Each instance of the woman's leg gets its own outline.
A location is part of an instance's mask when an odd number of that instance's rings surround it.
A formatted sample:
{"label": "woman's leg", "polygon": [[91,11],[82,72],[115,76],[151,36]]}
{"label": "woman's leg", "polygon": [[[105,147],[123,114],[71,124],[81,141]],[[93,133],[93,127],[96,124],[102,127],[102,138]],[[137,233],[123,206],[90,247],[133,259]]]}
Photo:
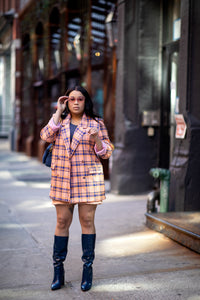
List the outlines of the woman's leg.
{"label": "woman's leg", "polygon": [[69,228],[71,224],[73,217],[74,205],[62,205],[58,204],[60,205],[55,205],[56,208],[57,220],[55,232],[56,237],[57,236],[69,236]]}
{"label": "woman's leg", "polygon": [[97,205],[89,204],[79,204],[78,208],[79,214],[79,218],[82,230],[82,234],[95,234],[95,226],[94,222],[96,209]]}
{"label": "woman's leg", "polygon": [[82,251],[83,249],[82,261],[84,262],[83,269],[81,287],[82,291],[88,291],[92,286],[93,273],[92,266],[95,255],[94,248],[95,250],[95,242],[96,238],[95,229],[94,219],[95,217],[96,205],[88,205],[80,204],[79,207],[79,218],[82,230]]}
{"label": "woman's leg", "polygon": [[63,262],[65,261],[67,254],[68,242],[69,228],[71,224],[73,216],[73,212],[74,206],[72,205],[56,205],[57,218],[57,222],[56,227],[54,239],[53,254],[54,276],[51,286],[51,289],[54,290],[60,289],[63,284],[64,286],[64,269]]}

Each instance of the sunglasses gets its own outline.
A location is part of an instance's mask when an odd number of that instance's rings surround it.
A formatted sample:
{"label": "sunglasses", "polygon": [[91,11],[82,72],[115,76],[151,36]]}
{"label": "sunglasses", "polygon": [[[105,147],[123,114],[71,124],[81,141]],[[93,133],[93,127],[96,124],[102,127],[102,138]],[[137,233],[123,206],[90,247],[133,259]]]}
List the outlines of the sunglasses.
{"label": "sunglasses", "polygon": [[73,103],[74,102],[77,100],[79,102],[83,102],[85,99],[85,97],[81,97],[81,96],[77,98],[73,97],[69,97],[69,101]]}

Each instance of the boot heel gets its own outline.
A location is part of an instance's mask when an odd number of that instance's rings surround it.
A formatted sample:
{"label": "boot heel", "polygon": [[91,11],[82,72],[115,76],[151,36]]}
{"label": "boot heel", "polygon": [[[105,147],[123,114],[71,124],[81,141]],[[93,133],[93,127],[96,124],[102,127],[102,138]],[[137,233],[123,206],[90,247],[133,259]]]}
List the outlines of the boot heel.
{"label": "boot heel", "polygon": [[87,291],[91,289],[92,285],[93,273],[92,266],[87,267],[85,264],[83,267],[83,273],[81,285],[81,290],[83,291]]}
{"label": "boot heel", "polygon": [[60,289],[63,285],[64,287],[64,270],[63,266],[61,269],[60,267],[59,265],[59,267],[55,267],[54,270],[54,277],[53,281],[51,285],[51,290],[55,290]]}

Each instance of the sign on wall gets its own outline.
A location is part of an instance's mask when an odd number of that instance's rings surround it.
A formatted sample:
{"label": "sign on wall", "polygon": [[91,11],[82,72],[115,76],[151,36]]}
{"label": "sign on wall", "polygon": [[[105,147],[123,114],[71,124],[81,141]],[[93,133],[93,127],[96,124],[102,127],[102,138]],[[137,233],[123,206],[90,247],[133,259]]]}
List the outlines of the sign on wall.
{"label": "sign on wall", "polygon": [[177,114],[175,115],[176,125],[176,130],[175,137],[178,139],[184,139],[185,137],[187,126],[185,122],[184,118],[182,114]]}

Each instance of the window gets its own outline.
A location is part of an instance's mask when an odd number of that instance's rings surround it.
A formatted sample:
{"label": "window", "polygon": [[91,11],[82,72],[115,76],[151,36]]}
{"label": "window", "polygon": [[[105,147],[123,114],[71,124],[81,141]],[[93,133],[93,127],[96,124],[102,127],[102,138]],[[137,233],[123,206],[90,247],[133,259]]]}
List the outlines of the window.
{"label": "window", "polygon": [[51,13],[50,16],[50,50],[51,70],[51,75],[54,76],[58,74],[61,68],[61,58],[60,54],[61,46],[61,35],[60,20],[60,16],[59,12],[57,8],[54,8]]}
{"label": "window", "polygon": [[36,72],[36,81],[40,81],[43,79],[44,73],[44,45],[43,30],[43,26],[41,22],[37,24],[36,31],[36,47],[37,47],[36,51],[37,55]]}
{"label": "window", "polygon": [[165,44],[179,39],[180,37],[181,24],[180,13],[181,0],[171,0],[167,1],[163,1],[163,27],[164,28],[163,33],[163,43]]}

